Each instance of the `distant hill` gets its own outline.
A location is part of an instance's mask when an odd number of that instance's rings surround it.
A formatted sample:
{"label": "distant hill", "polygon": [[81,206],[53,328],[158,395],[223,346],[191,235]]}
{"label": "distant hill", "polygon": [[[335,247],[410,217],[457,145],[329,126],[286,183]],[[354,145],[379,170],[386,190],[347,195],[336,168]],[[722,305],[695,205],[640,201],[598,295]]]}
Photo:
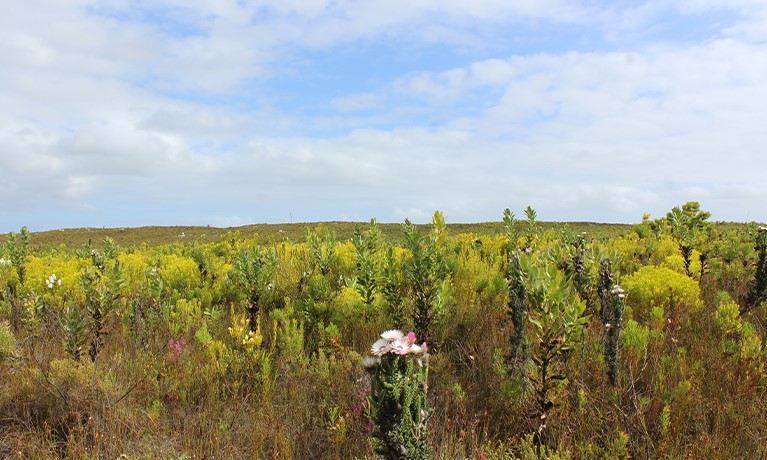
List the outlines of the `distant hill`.
{"label": "distant hill", "polygon": [[[353,234],[355,225],[360,225],[363,229],[367,228],[368,222],[313,222],[307,223],[273,224],[256,224],[237,227],[221,228],[202,226],[152,226],[132,228],[74,228],[31,233],[31,244],[34,249],[42,249],[64,245],[71,247],[76,247],[90,244],[97,245],[106,237],[110,237],[123,247],[137,246],[143,243],[153,246],[181,242],[193,242],[205,243],[217,241],[228,235],[233,236],[238,233],[241,238],[256,236],[263,242],[284,241],[305,241],[307,230],[323,226],[333,231],[338,240],[348,240]],[[542,229],[568,229],[574,232],[587,232],[595,238],[616,236],[630,232],[633,226],[626,224],[613,224],[582,222],[538,222]],[[503,231],[503,222],[485,222],[483,223],[462,223],[448,224],[448,232],[452,235],[462,234],[493,235]],[[394,242],[401,241],[401,223],[378,224],[387,239]],[[0,234],[0,242],[4,242],[8,236]],[[430,228],[429,224],[418,227]]]}

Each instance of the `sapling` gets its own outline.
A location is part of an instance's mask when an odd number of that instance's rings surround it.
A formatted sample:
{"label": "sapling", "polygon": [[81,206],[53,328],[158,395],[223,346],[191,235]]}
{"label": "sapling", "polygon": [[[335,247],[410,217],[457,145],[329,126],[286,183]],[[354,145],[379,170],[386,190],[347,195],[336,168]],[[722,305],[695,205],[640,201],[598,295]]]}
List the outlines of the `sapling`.
{"label": "sapling", "polygon": [[368,306],[372,305],[376,294],[380,288],[380,282],[379,269],[376,261],[376,257],[379,250],[380,232],[375,219],[371,219],[368,232],[363,233],[359,225],[355,226],[354,235],[352,241],[355,247],[356,265],[356,279],[355,288],[363,298],[363,302]]}
{"label": "sapling", "polygon": [[235,284],[246,293],[246,312],[248,316],[248,323],[250,331],[256,333],[258,326],[258,315],[261,308],[271,298],[273,289],[272,278],[277,262],[277,256],[275,248],[263,249],[257,247],[253,248],[244,248],[239,250],[234,261],[234,269],[232,273],[232,278]]}
{"label": "sapling", "polygon": [[[125,280],[122,275],[119,262],[115,262],[112,266],[108,276],[90,266],[83,270],[81,277],[81,283],[85,296],[85,308],[89,315],[89,322],[91,341],[89,351],[90,358],[94,362],[103,345],[102,337],[105,333],[105,322],[107,317],[118,305],[121,288]],[[77,319],[73,317],[73,321]]]}
{"label": "sapling", "polygon": [[79,361],[81,356],[82,351],[87,341],[88,331],[88,326],[86,318],[78,305],[74,303],[69,303],[66,307],[63,327],[64,331],[64,338],[63,342],[65,350],[75,361]]}
{"label": "sapling", "polygon": [[506,367],[510,367],[518,363],[523,363],[527,360],[528,354],[528,343],[526,335],[527,314],[526,297],[526,292],[524,282],[524,277],[521,269],[520,254],[515,251],[510,256],[508,266],[508,311],[507,313],[511,320],[513,328],[511,336],[511,349]]}
{"label": "sapling", "polygon": [[29,254],[29,249],[30,235],[26,225],[20,229],[20,244],[17,245],[15,233],[11,232],[8,234],[6,242],[6,251],[10,260],[18,273],[19,284],[24,284],[25,279],[26,265],[27,258]]}
{"label": "sapling", "polygon": [[403,231],[405,238],[405,246],[410,252],[411,256],[404,265],[405,277],[414,306],[413,321],[416,334],[424,340],[428,340],[430,326],[437,314],[438,296],[444,282],[448,279],[449,270],[444,251],[446,228],[444,218],[440,212],[436,211],[432,219],[433,231],[427,235],[421,234],[407,218],[403,226]]}
{"label": "sapling", "polygon": [[411,332],[406,335],[398,330],[390,330],[381,334],[381,338],[371,346],[371,356],[362,361],[371,378],[371,390],[368,396],[370,416],[375,426],[372,435],[376,441],[376,452],[381,458],[389,460],[402,459],[419,460],[428,458],[427,431],[427,423],[429,412],[427,405],[428,377],[428,356],[426,343],[417,346],[415,333]]}
{"label": "sapling", "polygon": [[564,274],[553,266],[544,264],[536,265],[531,261],[524,259],[522,267],[524,275],[527,295],[530,305],[528,319],[534,326],[535,337],[531,349],[532,360],[536,367],[536,373],[529,378],[535,385],[538,425],[536,432],[536,440],[540,441],[547,424],[550,411],[554,406],[550,393],[559,382],[566,380],[564,364],[570,352],[577,343],[583,327],[588,322],[588,316],[584,316],[586,305],[573,291],[572,287]]}
{"label": "sapling", "polygon": [[385,302],[387,314],[391,323],[398,328],[404,327],[404,323],[406,316],[401,288],[402,282],[402,272],[396,258],[393,246],[387,245],[383,266],[381,272],[381,293]]}
{"label": "sapling", "polygon": [[514,213],[507,208],[504,212],[503,220],[507,239],[507,259],[508,307],[507,314],[512,323],[513,331],[511,335],[511,349],[506,364],[507,370],[515,368],[523,368],[515,364],[523,363],[527,360],[526,315],[526,300],[524,278],[521,269],[519,248],[517,244],[517,231]]}
{"label": "sapling", "polygon": [[8,285],[5,295],[5,299],[9,304],[11,308],[11,324],[14,330],[18,331],[20,327],[22,313],[21,300],[18,295],[17,287],[24,285],[26,270],[26,264],[29,251],[29,245],[30,237],[26,225],[20,229],[20,244],[16,244],[16,235],[11,231],[6,240],[6,251],[8,259],[15,269],[17,274],[18,282]]}

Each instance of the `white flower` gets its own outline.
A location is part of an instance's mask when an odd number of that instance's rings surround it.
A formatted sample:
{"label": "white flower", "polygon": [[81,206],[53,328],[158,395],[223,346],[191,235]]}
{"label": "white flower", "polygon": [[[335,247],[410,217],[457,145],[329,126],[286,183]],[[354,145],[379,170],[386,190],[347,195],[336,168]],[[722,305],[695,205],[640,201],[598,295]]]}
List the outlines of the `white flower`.
{"label": "white flower", "polygon": [[382,338],[390,342],[393,342],[397,340],[401,339],[405,337],[402,331],[398,330],[387,330],[381,334],[381,338]]}
{"label": "white flower", "polygon": [[362,366],[367,369],[370,369],[378,365],[380,365],[381,361],[380,357],[372,358],[374,357],[366,357],[362,362]]}
{"label": "white flower", "polygon": [[409,352],[412,354],[420,354],[424,352],[423,348],[421,346],[414,344],[413,343],[410,347]]}
{"label": "white flower", "polygon": [[56,274],[52,274],[49,278],[46,279],[46,284],[48,288],[52,289],[56,286],[61,286],[62,282],[60,278],[59,280]]}
{"label": "white flower", "polygon": [[621,294],[625,292],[619,285],[615,285],[611,291],[612,294]]}
{"label": "white flower", "polygon": [[389,352],[391,348],[391,345],[389,341],[384,339],[379,339],[372,345],[371,349],[371,353],[375,356],[379,357]]}

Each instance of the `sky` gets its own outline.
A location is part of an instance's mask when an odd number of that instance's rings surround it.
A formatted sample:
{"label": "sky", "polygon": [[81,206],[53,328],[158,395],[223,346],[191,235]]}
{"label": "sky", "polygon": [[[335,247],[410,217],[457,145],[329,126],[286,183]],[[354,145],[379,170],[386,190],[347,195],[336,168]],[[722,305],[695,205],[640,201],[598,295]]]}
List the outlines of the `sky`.
{"label": "sky", "polygon": [[539,220],[637,223],[646,212],[657,218],[686,201],[698,201],[715,221],[767,222],[767,3],[762,0],[260,0],[27,0],[10,3],[0,18],[0,232],[81,227],[134,227],[148,225],[206,225],[225,227],[249,224],[377,219],[382,222],[428,222],[434,210],[442,210],[448,223],[500,221],[505,207],[522,217],[525,206],[535,207]]}

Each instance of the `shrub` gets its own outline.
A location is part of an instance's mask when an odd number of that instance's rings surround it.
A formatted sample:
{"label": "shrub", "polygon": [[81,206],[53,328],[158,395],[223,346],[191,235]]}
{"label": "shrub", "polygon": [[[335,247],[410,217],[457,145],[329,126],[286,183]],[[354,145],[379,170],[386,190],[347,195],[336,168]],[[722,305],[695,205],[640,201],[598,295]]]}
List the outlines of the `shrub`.
{"label": "shrub", "polygon": [[660,307],[666,312],[673,314],[693,313],[699,310],[702,305],[698,283],[683,274],[666,267],[645,266],[633,274],[623,278],[623,283],[628,292],[627,303],[632,309],[636,318],[640,320],[646,320],[652,308]]}
{"label": "shrub", "polygon": [[16,346],[16,342],[15,337],[11,329],[10,325],[8,321],[2,321],[0,324],[0,361],[6,357],[11,356],[14,351]]}

